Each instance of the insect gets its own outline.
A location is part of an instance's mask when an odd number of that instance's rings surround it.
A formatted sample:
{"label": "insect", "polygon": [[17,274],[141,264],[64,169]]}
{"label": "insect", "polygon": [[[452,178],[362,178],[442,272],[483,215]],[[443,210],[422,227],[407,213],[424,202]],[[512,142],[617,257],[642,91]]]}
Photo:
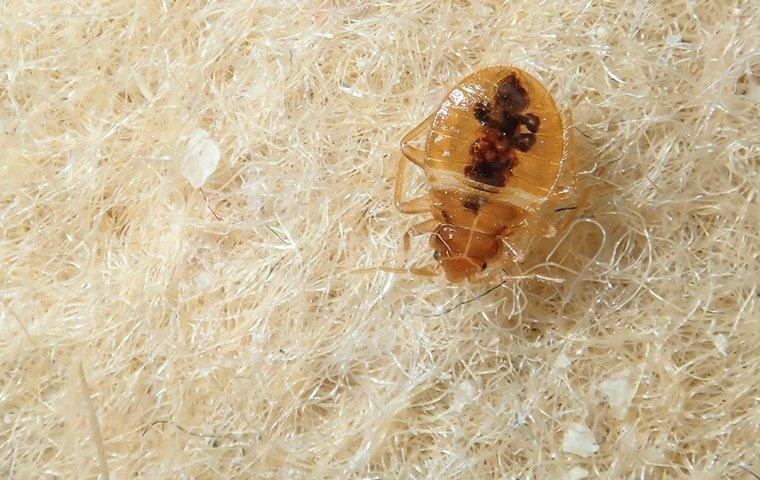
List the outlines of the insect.
{"label": "insect", "polygon": [[[575,190],[575,173],[571,153],[571,131],[547,89],[531,74],[515,67],[497,66],[480,70],[466,77],[450,90],[436,111],[402,138],[394,196],[397,207],[404,213],[431,213],[433,218],[415,225],[404,236],[404,251],[409,253],[412,237],[429,232],[435,258],[451,282],[458,282],[470,278],[507,253],[516,264],[523,261],[529,245],[537,235],[552,237],[561,221],[575,207],[566,205]],[[423,170],[429,186],[428,195],[404,201],[405,171],[407,159]],[[429,130],[424,149],[414,148],[410,142]],[[434,275],[433,269],[411,269],[416,273]]]}

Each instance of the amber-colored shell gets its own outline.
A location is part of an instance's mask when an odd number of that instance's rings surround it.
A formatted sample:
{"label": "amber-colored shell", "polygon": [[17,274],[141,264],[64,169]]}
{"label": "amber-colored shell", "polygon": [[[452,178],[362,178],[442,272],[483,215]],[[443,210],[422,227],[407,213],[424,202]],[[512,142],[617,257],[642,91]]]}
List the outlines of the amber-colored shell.
{"label": "amber-colored shell", "polygon": [[425,171],[431,187],[429,195],[433,216],[441,223],[431,237],[431,246],[436,250],[436,257],[451,281],[460,281],[484,269],[489,262],[502,254],[502,241],[535,222],[534,218],[559,187],[565,188],[573,169],[569,162],[569,135],[555,102],[545,87],[532,75],[514,67],[492,67],[478,71],[459,82],[446,96],[433,118],[426,146]]}

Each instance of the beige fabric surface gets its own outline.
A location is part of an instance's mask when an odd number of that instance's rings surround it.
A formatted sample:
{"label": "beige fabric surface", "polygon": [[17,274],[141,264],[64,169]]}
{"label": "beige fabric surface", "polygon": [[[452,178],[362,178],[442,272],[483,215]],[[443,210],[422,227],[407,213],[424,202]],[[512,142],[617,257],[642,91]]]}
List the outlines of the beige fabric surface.
{"label": "beige fabric surface", "polygon": [[[10,1],[0,6],[0,478],[515,479],[751,479],[759,476],[760,195],[760,5],[754,0],[444,2],[440,1],[352,2]],[[378,265],[399,265],[400,237],[425,216],[402,216],[392,205],[398,139],[427,115],[459,79],[485,65],[516,64],[540,76],[563,107],[572,110],[582,182],[591,194],[588,207],[563,235],[537,244],[529,259],[508,279],[499,267],[477,282],[451,285],[442,278],[380,272]],[[423,237],[414,241],[410,263],[432,265],[431,250]],[[420,174],[413,174],[410,190],[425,190]]]}

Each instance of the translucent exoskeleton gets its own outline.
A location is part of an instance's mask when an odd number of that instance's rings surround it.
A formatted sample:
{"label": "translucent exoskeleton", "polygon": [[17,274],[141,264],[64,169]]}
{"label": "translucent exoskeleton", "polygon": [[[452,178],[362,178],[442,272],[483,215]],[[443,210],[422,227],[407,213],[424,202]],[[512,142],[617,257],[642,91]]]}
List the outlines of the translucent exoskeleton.
{"label": "translucent exoskeleton", "polygon": [[[429,233],[434,256],[450,281],[459,282],[485,270],[487,266],[507,254],[515,264],[522,261],[533,239],[539,235],[551,237],[566,224],[575,189],[575,166],[573,162],[569,113],[563,116],[546,87],[532,75],[518,68],[498,66],[480,70],[462,80],[446,96],[437,110],[403,137],[396,181],[395,203],[403,213],[431,213],[433,217],[409,229],[404,239],[404,250],[409,251],[412,236]],[[411,200],[404,200],[405,171],[407,159],[423,170],[429,186],[428,194]],[[428,131],[424,150],[413,147],[410,142]],[[413,269],[416,273],[433,274],[433,270]]]}

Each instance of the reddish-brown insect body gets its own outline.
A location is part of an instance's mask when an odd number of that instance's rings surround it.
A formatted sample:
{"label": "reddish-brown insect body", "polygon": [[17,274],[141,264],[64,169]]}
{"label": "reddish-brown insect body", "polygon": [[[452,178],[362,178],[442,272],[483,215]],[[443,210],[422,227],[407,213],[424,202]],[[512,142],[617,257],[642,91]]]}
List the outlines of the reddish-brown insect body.
{"label": "reddish-brown insect body", "polygon": [[[459,282],[481,271],[508,251],[516,262],[522,259],[525,246],[532,236],[553,231],[553,215],[560,200],[565,200],[575,181],[571,161],[569,131],[553,99],[545,87],[532,75],[514,67],[491,67],[479,71],[465,78],[449,92],[435,113],[403,138],[402,151],[408,159],[424,169],[430,187],[428,196],[401,203],[404,164],[400,164],[395,197],[402,211],[413,213],[432,212],[433,220],[422,223],[410,231],[409,236],[431,232],[430,243],[435,252],[435,257],[451,281]],[[410,146],[408,142],[430,128],[424,151]]]}

